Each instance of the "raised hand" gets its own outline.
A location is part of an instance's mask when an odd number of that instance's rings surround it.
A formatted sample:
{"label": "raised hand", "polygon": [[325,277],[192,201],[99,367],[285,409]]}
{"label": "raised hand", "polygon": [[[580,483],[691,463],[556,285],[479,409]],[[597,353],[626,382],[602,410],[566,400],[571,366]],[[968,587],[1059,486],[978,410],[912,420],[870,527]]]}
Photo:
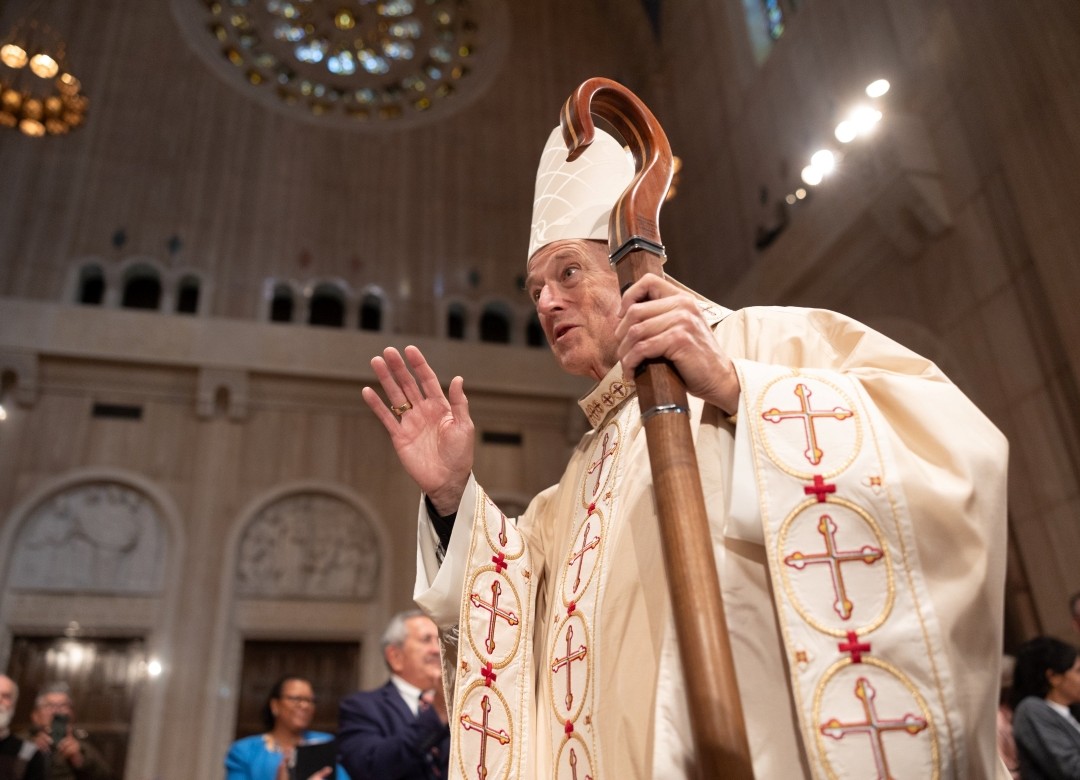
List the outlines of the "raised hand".
{"label": "raised hand", "polygon": [[448,515],[456,510],[472,469],[474,446],[474,426],[468,411],[468,402],[463,390],[463,380],[459,375],[451,381],[447,399],[436,375],[418,348],[409,345],[404,351],[404,358],[395,348],[387,348],[380,357],[372,358],[371,363],[389,403],[389,407],[371,387],[362,388],[363,398],[387,430],[400,461],[440,514]]}
{"label": "raised hand", "polygon": [[687,392],[715,405],[729,415],[736,411],[741,390],[733,361],[720,347],[691,294],[654,274],[647,274],[628,288],[622,299],[619,324],[616,329],[616,337],[619,341],[618,354],[626,371],[633,371],[644,359],[665,358],[673,363],[686,385]]}

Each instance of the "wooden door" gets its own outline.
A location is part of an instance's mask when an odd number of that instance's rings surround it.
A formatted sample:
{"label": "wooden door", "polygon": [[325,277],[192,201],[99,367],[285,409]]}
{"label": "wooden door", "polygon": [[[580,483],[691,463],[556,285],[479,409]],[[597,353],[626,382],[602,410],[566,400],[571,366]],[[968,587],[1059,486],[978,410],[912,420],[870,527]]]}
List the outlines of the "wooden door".
{"label": "wooden door", "polygon": [[356,690],[359,673],[360,644],[352,642],[317,642],[249,640],[244,643],[243,661],[235,738],[265,732],[262,714],[270,689],[283,676],[292,674],[311,680],[317,701],[315,717],[311,729],[333,733],[337,733],[338,705],[340,699]]}
{"label": "wooden door", "polygon": [[101,751],[117,778],[123,778],[135,700],[145,676],[146,658],[143,638],[87,638],[14,636],[8,674],[20,685],[20,694],[14,721],[16,731],[29,727],[29,716],[37,693],[50,683],[65,682],[70,687],[75,713],[75,725],[89,732],[91,743]]}

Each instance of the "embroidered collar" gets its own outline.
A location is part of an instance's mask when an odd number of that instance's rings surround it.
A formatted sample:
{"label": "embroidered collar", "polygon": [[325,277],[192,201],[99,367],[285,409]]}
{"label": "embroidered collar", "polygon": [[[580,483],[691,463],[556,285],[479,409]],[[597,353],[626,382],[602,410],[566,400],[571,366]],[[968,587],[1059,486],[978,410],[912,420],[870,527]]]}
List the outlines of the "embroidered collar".
{"label": "embroidered collar", "polygon": [[[594,429],[598,427],[610,413],[635,394],[636,388],[633,378],[624,374],[621,363],[611,369],[604,378],[599,381],[587,395],[578,400],[578,404],[588,419],[590,426]],[[713,327],[732,312],[702,297],[669,277],[670,281],[694,295],[699,309],[709,325]]]}
{"label": "embroidered collar", "polygon": [[585,396],[578,401],[579,406],[588,418],[591,427],[597,428],[607,415],[635,393],[636,387],[632,378],[624,376],[621,363],[613,367],[603,379]]}

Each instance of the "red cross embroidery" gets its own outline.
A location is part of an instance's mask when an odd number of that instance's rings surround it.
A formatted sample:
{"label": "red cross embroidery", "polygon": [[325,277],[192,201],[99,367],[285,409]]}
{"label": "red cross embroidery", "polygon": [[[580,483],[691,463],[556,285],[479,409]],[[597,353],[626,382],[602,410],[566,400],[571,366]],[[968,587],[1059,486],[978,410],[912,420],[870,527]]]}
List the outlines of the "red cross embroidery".
{"label": "red cross embroidery", "polygon": [[870,643],[865,643],[859,642],[857,633],[853,631],[847,631],[847,641],[839,643],[838,647],[841,652],[846,652],[851,654],[852,662],[857,664],[862,662],[862,653],[870,653],[871,647]]}
{"label": "red cross embroidery", "polygon": [[603,467],[608,457],[616,451],[617,445],[612,444],[609,450],[610,433],[605,432],[601,449],[602,451],[600,459],[591,464],[586,473],[591,475],[595,470],[597,473],[596,483],[591,494],[595,496],[601,485],[601,478],[603,474]]}
{"label": "red cross embroidery", "polygon": [[857,561],[870,565],[883,557],[883,552],[879,549],[866,544],[858,550],[837,550],[835,535],[837,530],[836,524],[829,515],[823,514],[817,528],[825,540],[826,552],[807,554],[798,551],[784,558],[785,564],[799,570],[814,564],[825,564],[829,567],[835,594],[834,609],[841,618],[847,620],[852,616],[853,603],[847,596],[841,568],[841,564]]}
{"label": "red cross embroidery", "polygon": [[571,665],[573,661],[584,659],[587,654],[587,649],[586,645],[580,645],[576,651],[571,652],[571,643],[573,635],[573,626],[568,624],[566,635],[566,656],[562,658],[556,658],[551,666],[551,672],[556,673],[565,666],[567,672],[566,677],[566,694],[565,698],[566,710],[570,710],[573,702]]}
{"label": "red cross embroidery", "polygon": [[879,720],[874,701],[877,692],[866,678],[860,677],[855,684],[855,695],[861,702],[865,715],[864,722],[843,723],[837,719],[830,719],[820,727],[821,733],[839,741],[849,734],[865,734],[869,736],[879,780],[892,780],[889,770],[882,737],[884,732],[893,731],[904,731],[911,735],[915,735],[927,728],[927,720],[908,713],[896,720]]}
{"label": "red cross embroidery", "polygon": [[774,423],[779,423],[786,419],[799,419],[803,422],[807,445],[804,455],[813,466],[820,463],[824,452],[818,447],[815,420],[821,416],[843,421],[854,416],[854,412],[837,406],[832,411],[816,410],[812,409],[809,402],[812,392],[805,384],[799,383],[793,392],[799,397],[801,409],[797,410],[780,410],[775,407],[761,414],[764,420]]}
{"label": "red cross embroidery", "polygon": [[582,541],[582,547],[577,551],[571,554],[567,562],[567,566],[572,566],[577,561],[577,568],[576,577],[572,591],[576,592],[580,584],[582,567],[584,554],[588,551],[598,547],[600,540],[600,536],[595,536],[590,540],[586,542],[591,527],[591,523],[586,523],[583,534]]}
{"label": "red cross embroidery", "polygon": [[[577,771],[577,765],[578,761],[576,752],[572,746],[569,751],[569,762],[572,774],[572,780],[577,780],[578,776]],[[592,776],[587,774],[586,774],[582,780],[592,780]]]}
{"label": "red cross embroidery", "polygon": [[505,555],[501,550],[496,556],[492,556],[491,560],[496,565],[496,573],[501,573],[502,570],[507,568],[507,564],[505,562]]}
{"label": "red cross embroidery", "polygon": [[481,599],[478,593],[470,593],[470,601],[475,607],[489,611],[489,620],[488,635],[485,641],[485,647],[489,653],[493,653],[496,645],[494,637],[495,623],[497,618],[502,617],[509,626],[515,626],[520,622],[514,613],[498,608],[498,599],[501,593],[501,583],[496,579],[491,585],[492,598],[491,602],[486,602]]}
{"label": "red cross embroidery", "polygon": [[485,496],[486,503],[495,511],[500,513],[500,529],[498,535],[498,539],[503,546],[507,545],[506,516],[498,508],[489,496]]}
{"label": "red cross embroidery", "polygon": [[486,764],[487,740],[492,737],[497,740],[499,744],[504,746],[510,742],[511,738],[503,728],[497,731],[489,727],[489,717],[491,706],[488,695],[484,695],[480,704],[483,711],[482,723],[475,723],[468,714],[461,715],[460,721],[465,731],[476,731],[481,733],[480,758],[477,767],[477,780],[483,780],[487,777],[488,771]]}
{"label": "red cross embroidery", "polygon": [[836,484],[826,484],[821,475],[815,473],[813,486],[808,486],[804,487],[805,495],[816,494],[818,503],[825,503],[827,494],[835,493],[837,489]]}
{"label": "red cross embroidery", "polygon": [[494,673],[492,664],[489,660],[480,671],[485,680],[485,686],[491,687],[492,683],[497,680],[497,675]]}

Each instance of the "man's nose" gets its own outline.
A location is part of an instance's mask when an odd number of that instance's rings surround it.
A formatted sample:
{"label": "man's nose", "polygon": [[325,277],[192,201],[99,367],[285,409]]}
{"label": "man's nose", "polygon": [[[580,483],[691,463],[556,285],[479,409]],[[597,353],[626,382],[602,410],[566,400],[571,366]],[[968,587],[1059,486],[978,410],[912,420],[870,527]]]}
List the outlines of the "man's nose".
{"label": "man's nose", "polygon": [[561,299],[553,285],[544,284],[540,291],[536,303],[537,311],[542,313],[554,310],[561,306]]}

